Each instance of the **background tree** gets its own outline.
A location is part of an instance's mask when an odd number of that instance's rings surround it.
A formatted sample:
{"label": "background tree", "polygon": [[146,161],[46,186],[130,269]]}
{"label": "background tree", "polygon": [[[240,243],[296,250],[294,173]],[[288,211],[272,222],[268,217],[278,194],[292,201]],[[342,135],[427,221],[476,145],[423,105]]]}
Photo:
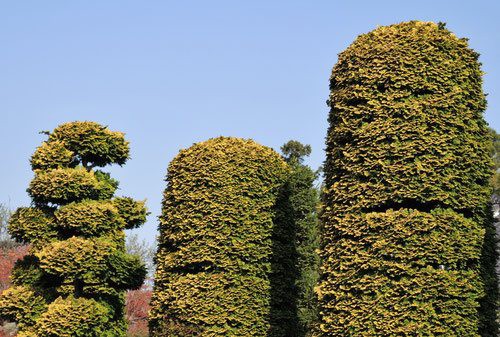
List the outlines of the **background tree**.
{"label": "background tree", "polygon": [[147,278],[152,279],[154,272],[155,265],[154,264],[154,260],[156,253],[156,244],[151,244],[144,240],[141,240],[137,234],[131,234],[127,235],[126,242],[126,252],[129,254],[134,255],[139,257],[146,267],[147,271]]}
{"label": "background tree", "polygon": [[278,195],[288,172],[288,166],[277,153],[250,140],[220,137],[196,144],[178,154],[169,165],[159,228],[158,251],[156,258],[157,266],[150,318],[150,329],[152,336],[266,336],[270,330],[271,291],[270,273],[274,246],[272,240],[276,226],[273,220]]}
{"label": "background tree", "polygon": [[18,208],[9,221],[9,232],[17,241],[31,244],[30,253],[17,263],[11,276],[14,286],[4,291],[0,297],[0,317],[16,322],[21,332],[18,336],[46,336],[50,337],[67,336],[106,336],[111,337],[124,336],[126,332],[126,323],[124,319],[124,290],[141,287],[146,271],[139,258],[125,253],[125,241],[124,230],[140,226],[147,219],[144,203],[125,197],[113,197],[119,183],[108,174],[96,169],[111,164],[123,165],[128,158],[129,147],[122,134],[92,122],[74,122],[61,125],[49,134],[48,140],[38,147],[31,159],[31,165],[36,175],[27,189],[33,201],[32,207]]}
{"label": "background tree", "polygon": [[[10,276],[15,262],[25,256],[29,246],[19,244],[12,239],[8,233],[8,223],[11,213],[10,209],[6,206],[0,203],[0,294],[6,289],[11,286]],[[0,319],[0,337],[10,337],[15,335],[17,330],[15,323],[6,321]]]}
{"label": "background tree", "polygon": [[330,108],[322,218],[323,223],[321,248],[322,274],[318,289],[321,321],[315,336],[414,336],[423,332],[427,335],[496,336],[495,309],[496,285],[491,284],[496,274],[490,272],[495,259],[491,243],[490,181],[492,164],[490,154],[491,140],[483,114],[486,105],[478,54],[469,48],[466,39],[459,39],[440,24],[417,22],[408,22],[379,28],[360,36],[341,54],[330,79]]}
{"label": "background tree", "polygon": [[[292,247],[286,249],[283,258],[284,262],[279,262],[285,269],[282,273],[278,273],[276,277],[284,281],[286,291],[288,291],[291,304],[281,306],[283,311],[291,312],[289,308],[295,306],[295,315],[288,315],[288,321],[280,322],[285,331],[284,336],[308,336],[316,322],[318,313],[316,296],[314,290],[319,277],[319,257],[317,251],[319,247],[319,232],[317,215],[318,199],[318,191],[313,184],[317,178],[317,173],[308,166],[303,164],[303,159],[311,154],[311,146],[305,145],[292,139],[281,147],[283,155],[291,170],[284,188],[287,208],[283,209],[282,218],[286,225],[281,226],[291,234],[291,238],[284,236],[284,245],[287,241]],[[287,259],[291,263],[286,263]]]}
{"label": "background tree", "polygon": [[149,335],[147,318],[150,307],[149,303],[152,295],[152,289],[154,269],[154,257],[156,253],[156,249],[155,245],[149,243],[144,240],[140,240],[138,234],[130,234],[132,235],[127,235],[126,246],[127,253],[138,256],[145,265],[147,270],[147,274],[145,282],[139,289],[131,290],[127,292],[125,305],[126,309],[126,318],[129,323],[127,333],[127,337],[144,337]]}
{"label": "background tree", "polygon": [[126,318],[129,323],[127,333],[127,337],[144,337],[149,336],[147,319],[150,308],[150,303],[152,292],[151,285],[145,284],[140,288],[135,290],[131,290],[127,292],[125,307],[126,307]]}
{"label": "background tree", "polygon": [[20,245],[14,241],[11,237],[8,232],[8,222],[11,216],[11,212],[9,208],[3,204],[0,204],[0,250],[4,250],[12,248]]}

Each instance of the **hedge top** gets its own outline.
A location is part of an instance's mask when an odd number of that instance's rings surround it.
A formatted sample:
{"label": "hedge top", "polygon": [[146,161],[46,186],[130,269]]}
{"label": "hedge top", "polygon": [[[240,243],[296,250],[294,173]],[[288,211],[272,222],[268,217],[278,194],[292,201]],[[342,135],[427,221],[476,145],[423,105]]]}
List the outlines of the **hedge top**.
{"label": "hedge top", "polygon": [[331,92],[328,103],[331,108],[329,119],[330,125],[327,141],[326,184],[341,211],[355,208],[369,209],[383,203],[400,203],[410,200],[422,203],[435,203],[467,213],[477,210],[492,193],[487,183],[490,178],[492,165],[489,150],[484,144],[489,142],[488,127],[482,116],[486,103],[482,87],[482,73],[477,53],[468,47],[467,40],[458,38],[441,24],[413,21],[378,28],[360,36],[341,54],[332,72],[330,86]]}

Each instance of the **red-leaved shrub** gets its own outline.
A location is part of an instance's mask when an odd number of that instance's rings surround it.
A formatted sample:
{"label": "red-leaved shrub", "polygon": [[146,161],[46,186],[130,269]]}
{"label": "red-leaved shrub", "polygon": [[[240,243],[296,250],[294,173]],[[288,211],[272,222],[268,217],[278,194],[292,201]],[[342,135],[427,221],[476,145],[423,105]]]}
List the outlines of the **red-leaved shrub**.
{"label": "red-leaved shrub", "polygon": [[126,317],[129,322],[129,326],[127,336],[132,337],[148,337],[148,323],[147,321],[149,308],[150,308],[149,304],[152,292],[151,287],[147,285],[143,285],[140,289],[136,290],[128,291],[126,297]]}

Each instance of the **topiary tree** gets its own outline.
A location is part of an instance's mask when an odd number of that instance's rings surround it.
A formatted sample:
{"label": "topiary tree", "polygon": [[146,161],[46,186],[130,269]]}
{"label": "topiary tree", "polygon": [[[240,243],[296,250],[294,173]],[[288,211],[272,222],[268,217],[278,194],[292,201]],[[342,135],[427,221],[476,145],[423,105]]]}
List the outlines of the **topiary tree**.
{"label": "topiary tree", "polygon": [[297,337],[309,336],[313,326],[317,321],[318,310],[316,296],[314,291],[319,275],[319,257],[317,251],[319,247],[319,231],[317,215],[318,199],[318,190],[313,186],[318,174],[308,166],[303,164],[303,159],[311,154],[311,146],[304,145],[297,141],[292,140],[280,147],[283,155],[291,170],[282,193],[285,206],[280,214],[287,234],[276,237],[275,242],[280,242],[285,249],[279,265],[274,270],[279,271],[276,275],[277,283],[282,284],[283,291],[288,295],[279,303],[275,304],[283,314],[281,320],[277,320],[276,325],[280,326],[283,332],[280,336]]}
{"label": "topiary tree", "polygon": [[492,192],[489,182],[492,173],[490,153],[491,141],[483,114],[486,105],[478,54],[469,48],[466,39],[459,39],[440,24],[413,21],[379,28],[360,36],[340,55],[331,75],[329,104],[330,108],[322,219],[323,224],[321,250],[322,274],[318,289],[321,323],[314,336],[479,336],[496,336],[497,328],[493,319],[496,292],[491,285],[492,250],[482,250],[486,232],[491,232],[489,201]]}
{"label": "topiary tree", "polygon": [[0,317],[17,322],[22,336],[48,336],[52,337],[81,336],[112,337],[125,336],[126,324],[124,317],[124,290],[141,287],[146,271],[144,266],[137,257],[125,253],[124,229],[136,228],[145,222],[147,213],[144,202],[125,197],[113,197],[119,183],[108,174],[96,169],[111,164],[124,164],[128,158],[129,146],[122,133],[110,131],[107,127],[91,122],[70,122],[57,127],[34,153],[30,163],[36,175],[27,190],[33,201],[32,207],[21,207],[12,216],[9,223],[9,232],[17,241],[30,244],[31,249],[29,254],[15,264],[12,275],[13,286],[0,296]]}
{"label": "topiary tree", "polygon": [[199,143],[180,152],[169,165],[159,228],[160,232],[156,259],[157,267],[150,314],[150,331],[152,336],[265,336],[270,329],[271,293],[270,275],[273,250],[272,234],[276,229],[273,220],[278,195],[288,172],[287,165],[277,153],[252,141],[233,138],[220,137]]}

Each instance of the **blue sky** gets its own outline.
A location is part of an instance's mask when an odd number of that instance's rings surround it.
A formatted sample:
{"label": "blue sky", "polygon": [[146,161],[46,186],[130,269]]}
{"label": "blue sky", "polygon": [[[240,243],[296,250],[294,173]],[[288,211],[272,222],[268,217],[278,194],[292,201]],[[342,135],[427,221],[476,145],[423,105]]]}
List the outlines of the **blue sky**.
{"label": "blue sky", "polygon": [[25,191],[32,177],[28,160],[33,151],[45,138],[39,131],[52,129],[61,123],[76,120],[93,120],[125,133],[130,141],[132,159],[123,167],[109,169],[121,183],[120,194],[147,200],[152,213],[147,224],[136,233],[148,240],[154,239],[167,165],[180,149],[202,140],[221,135],[251,138],[276,149],[290,138],[312,145],[314,151],[308,163],[315,168],[322,163],[327,120],[328,77],[339,53],[359,35],[382,25],[411,20],[442,21],[460,37],[469,37],[471,46],[481,54],[489,105],[485,117],[493,128],[500,130],[500,117],[495,113],[500,107],[500,19],[500,6],[497,1],[360,1],[113,1],[12,1],[0,0],[0,137],[2,148],[0,171],[0,201],[14,208],[30,203]]}

